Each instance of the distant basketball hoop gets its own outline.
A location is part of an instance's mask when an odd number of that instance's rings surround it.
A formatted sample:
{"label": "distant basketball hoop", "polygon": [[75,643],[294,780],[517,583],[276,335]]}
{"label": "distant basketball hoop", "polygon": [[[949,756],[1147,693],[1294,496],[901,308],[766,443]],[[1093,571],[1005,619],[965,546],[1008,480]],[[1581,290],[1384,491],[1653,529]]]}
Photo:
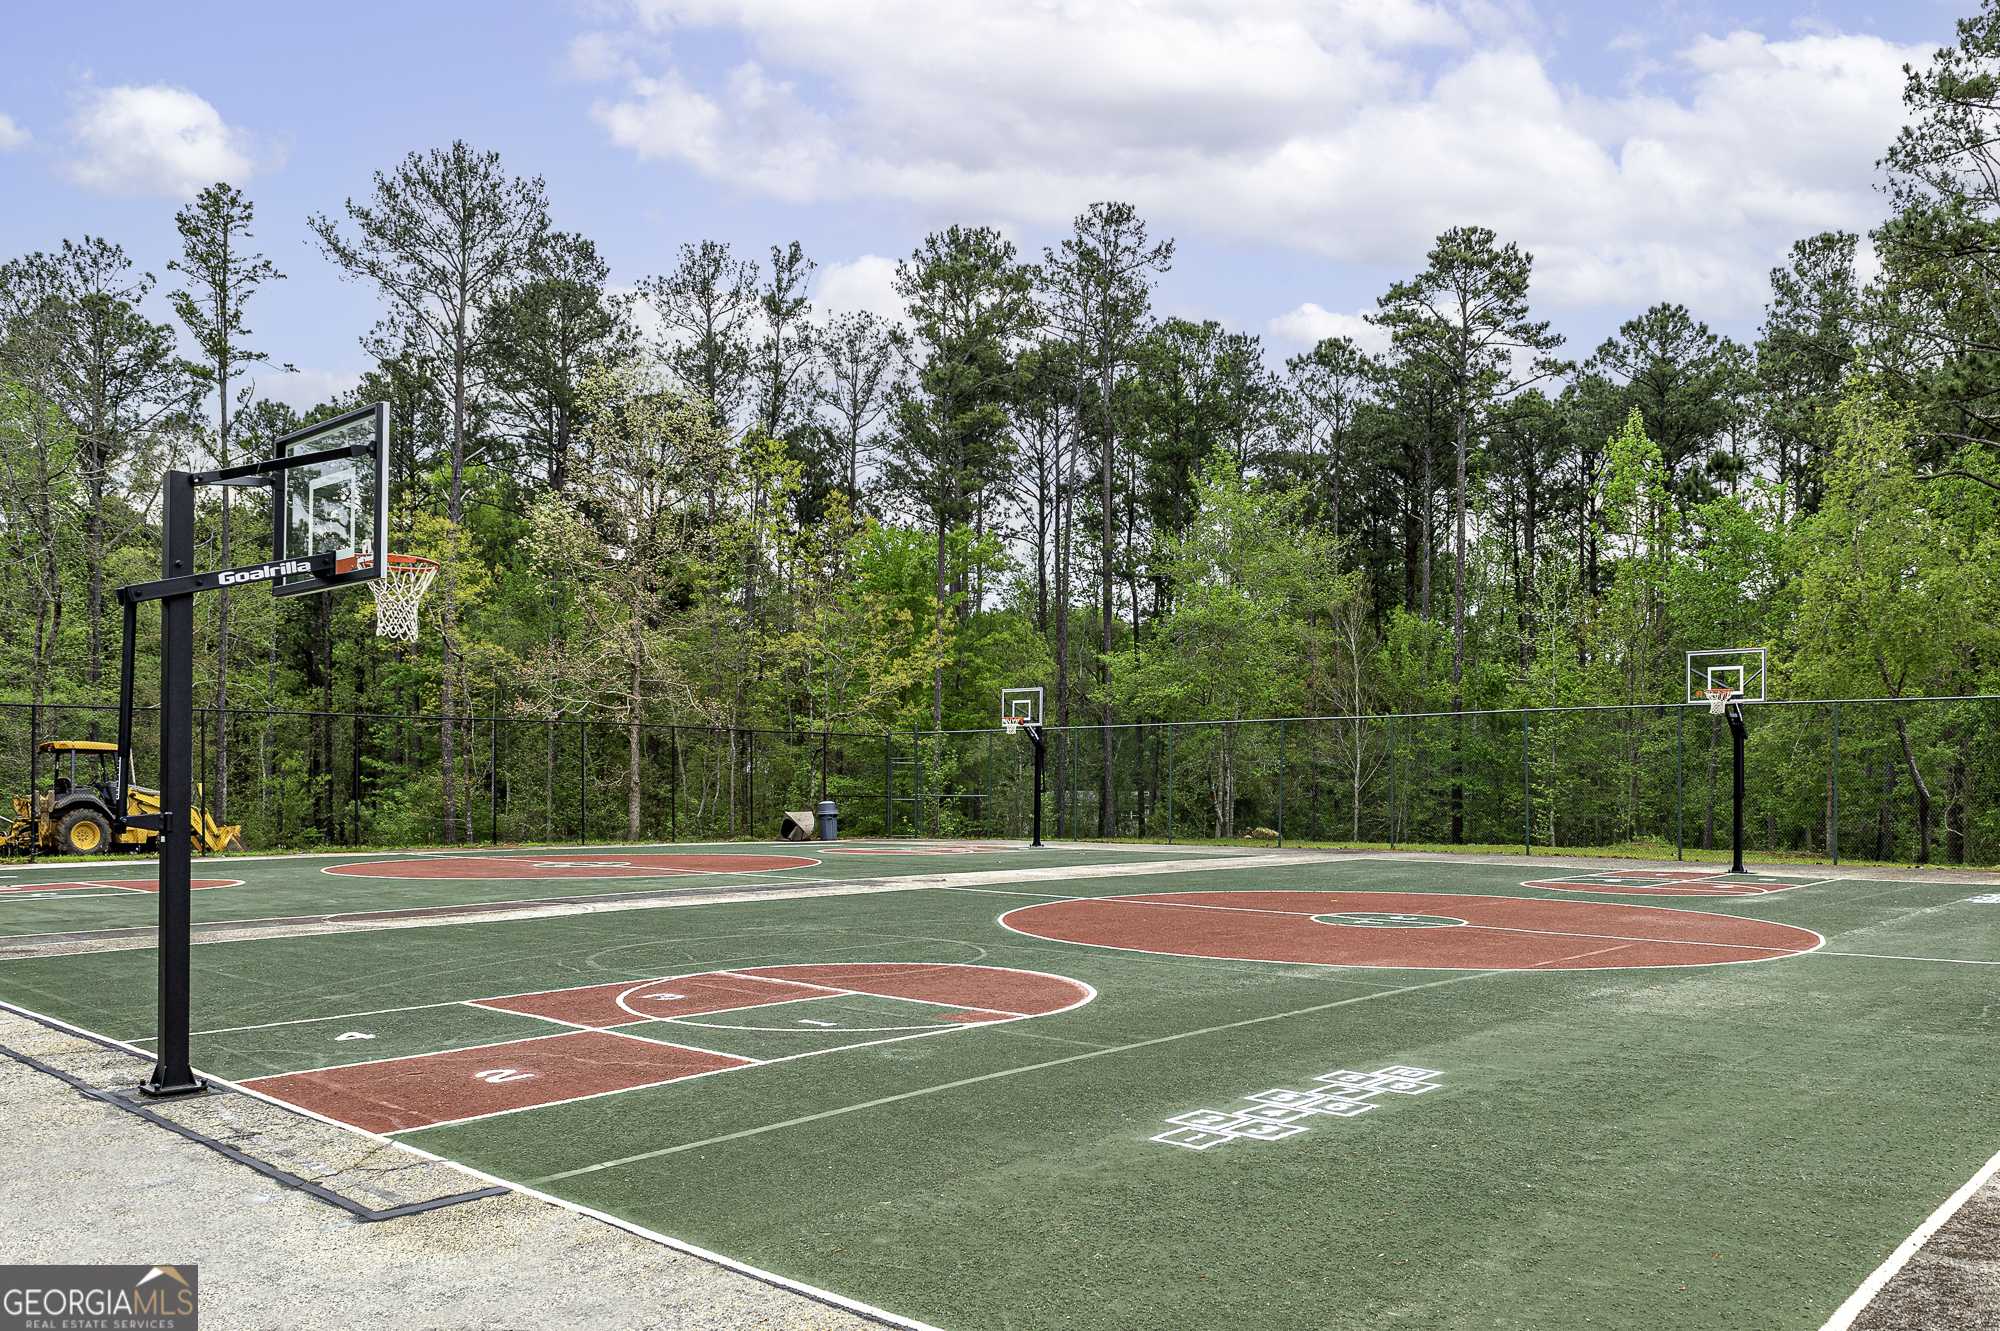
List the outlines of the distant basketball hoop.
{"label": "distant basketball hoop", "polygon": [[379,636],[414,643],[419,637],[419,612],[422,601],[441,568],[434,559],[390,552],[380,576],[369,583],[377,602],[377,632]]}
{"label": "distant basketball hoop", "polygon": [[1726,714],[1729,703],[1738,696],[1738,691],[1728,687],[1707,688],[1702,691],[1708,702],[1710,714],[1714,716],[1722,716]]}

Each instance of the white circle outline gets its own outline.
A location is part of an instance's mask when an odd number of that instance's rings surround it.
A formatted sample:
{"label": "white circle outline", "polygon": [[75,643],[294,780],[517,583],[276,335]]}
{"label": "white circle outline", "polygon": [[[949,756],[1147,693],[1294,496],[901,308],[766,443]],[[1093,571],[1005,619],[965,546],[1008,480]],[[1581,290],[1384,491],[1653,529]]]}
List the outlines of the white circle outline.
{"label": "white circle outline", "polygon": [[[1708,962],[1669,963],[1663,965],[1574,967],[1564,969],[1517,967],[1499,968],[1471,966],[1407,965],[1384,965],[1369,963],[1323,962],[1266,958],[1221,957],[1057,939],[1031,933],[1008,923],[1008,916],[1042,906],[1084,901],[1134,901],[1135,895],[1099,897],[1084,896],[1055,899],[1014,908],[997,916],[994,921],[1000,927],[1025,938],[1065,945],[1192,960],[1347,969],[1489,972],[1495,974],[1572,974],[1589,971],[1656,971],[1670,969],[1695,969],[1723,966],[1761,964],[1811,954],[1826,946],[1826,936],[1804,926],[1783,925],[1812,935],[1819,941],[1812,947],[1779,956]],[[1317,889],[1271,889],[1246,888],[1233,890],[1249,892],[1352,893],[1392,894],[1390,889],[1323,888]],[[1638,905],[1626,906],[1620,902],[1620,908],[1658,911],[1671,914],[1700,915],[1741,922],[1746,917],[1725,915],[1713,912]],[[1476,896],[1495,901],[1534,901],[1547,899],[1500,896],[1485,894],[1451,893],[1460,896]],[[1402,895],[1423,895],[1408,893],[1392,893]],[[1177,895],[1166,893],[1142,895]],[[1577,903],[1585,905],[1606,903]],[[1152,902],[1143,904],[1171,904]]]}

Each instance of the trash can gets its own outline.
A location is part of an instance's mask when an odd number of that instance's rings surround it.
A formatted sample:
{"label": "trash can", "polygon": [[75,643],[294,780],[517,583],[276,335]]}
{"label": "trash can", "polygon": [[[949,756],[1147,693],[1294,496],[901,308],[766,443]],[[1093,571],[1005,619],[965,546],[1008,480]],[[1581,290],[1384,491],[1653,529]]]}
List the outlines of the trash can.
{"label": "trash can", "polygon": [[838,820],[836,803],[831,800],[821,800],[816,807],[818,834],[818,840],[830,842],[837,840]]}

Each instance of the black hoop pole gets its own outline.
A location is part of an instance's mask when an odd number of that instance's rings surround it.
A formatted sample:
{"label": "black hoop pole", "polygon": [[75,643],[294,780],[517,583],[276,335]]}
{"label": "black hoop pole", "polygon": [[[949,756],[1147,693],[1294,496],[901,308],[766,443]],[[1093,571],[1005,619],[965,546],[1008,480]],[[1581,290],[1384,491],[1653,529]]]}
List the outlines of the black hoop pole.
{"label": "black hoop pole", "polygon": [[1741,874],[1746,872],[1743,856],[1745,790],[1745,746],[1747,730],[1740,705],[1732,702],[1726,705],[1726,714],[1732,735],[1733,747],[1733,796],[1732,873]]}
{"label": "black hoop pole", "polygon": [[1032,742],[1034,758],[1032,821],[1032,848],[1043,847],[1042,832],[1042,810],[1046,747],[1043,729],[1039,723],[1024,723],[1021,728]]}
{"label": "black hoop pole", "polygon": [[[193,590],[186,590],[162,599],[160,720],[161,804],[158,837],[158,968],[156,1065],[140,1091],[155,1098],[190,1094],[207,1089],[190,1067],[191,875],[191,733],[193,725]],[[195,480],[189,472],[168,471],[163,482],[163,576],[169,580],[191,574],[194,560]]]}

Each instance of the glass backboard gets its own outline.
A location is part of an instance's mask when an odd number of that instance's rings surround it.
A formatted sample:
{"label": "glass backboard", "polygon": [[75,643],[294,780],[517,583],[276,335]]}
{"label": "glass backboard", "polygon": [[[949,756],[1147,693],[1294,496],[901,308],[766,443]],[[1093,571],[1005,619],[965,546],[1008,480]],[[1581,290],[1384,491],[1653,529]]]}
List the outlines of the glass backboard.
{"label": "glass backboard", "polygon": [[1732,648],[1689,651],[1687,655],[1686,702],[1693,704],[1709,702],[1712,690],[1729,689],[1733,701],[1751,703],[1766,701],[1766,650],[1762,648]]}
{"label": "glass backboard", "polygon": [[300,595],[378,578],[387,535],[388,487],[387,483],[388,429],[386,404],[375,404],[336,416],[276,440],[272,449],[275,459],[300,459],[274,476],[274,560],[331,553],[335,560],[332,572],[324,574],[298,573],[284,576],[273,582],[273,595]]}
{"label": "glass backboard", "polygon": [[1003,727],[1010,728],[1023,724],[1038,727],[1043,724],[1043,689],[1038,686],[1002,689],[1000,714]]}

